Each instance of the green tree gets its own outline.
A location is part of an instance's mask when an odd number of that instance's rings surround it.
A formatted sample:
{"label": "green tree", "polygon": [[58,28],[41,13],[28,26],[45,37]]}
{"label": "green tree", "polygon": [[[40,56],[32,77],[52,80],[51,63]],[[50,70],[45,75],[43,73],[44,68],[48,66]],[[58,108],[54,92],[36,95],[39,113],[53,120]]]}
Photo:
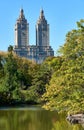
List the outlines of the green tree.
{"label": "green tree", "polygon": [[47,102],[46,103],[44,107],[47,109],[55,109],[59,111],[63,111],[66,110],[71,113],[73,113],[84,112],[84,77],[84,28],[83,30],[84,26],[83,25],[84,21],[82,19],[81,21],[77,23],[79,25],[77,30],[73,30],[69,32],[66,36],[66,40],[64,45],[61,47],[59,51],[64,60],[58,70],[55,71],[51,79],[50,83],[46,88],[46,92],[43,96],[43,100]]}
{"label": "green tree", "polygon": [[13,46],[11,44],[8,48],[8,52],[11,52],[11,54],[13,50]]}
{"label": "green tree", "polygon": [[0,56],[0,78],[4,77],[3,76],[3,62],[2,64],[3,60],[1,54]]}
{"label": "green tree", "polygon": [[23,58],[18,58],[17,61],[18,59],[17,63],[18,61],[18,71],[17,69],[18,77],[19,82],[20,80],[21,87],[22,89],[26,89],[31,86],[32,79],[31,70],[32,72],[31,65],[33,63],[29,63],[31,62],[27,59]]}
{"label": "green tree", "polygon": [[7,58],[5,59],[4,70],[4,79],[1,86],[0,91],[1,89],[2,94],[4,97],[6,101],[11,103],[11,100],[15,99],[15,95],[14,97],[15,93],[16,92],[18,95],[18,92],[15,91],[18,91],[19,91],[20,84],[19,84],[17,76],[17,64],[16,60],[13,55],[12,51],[9,51]]}

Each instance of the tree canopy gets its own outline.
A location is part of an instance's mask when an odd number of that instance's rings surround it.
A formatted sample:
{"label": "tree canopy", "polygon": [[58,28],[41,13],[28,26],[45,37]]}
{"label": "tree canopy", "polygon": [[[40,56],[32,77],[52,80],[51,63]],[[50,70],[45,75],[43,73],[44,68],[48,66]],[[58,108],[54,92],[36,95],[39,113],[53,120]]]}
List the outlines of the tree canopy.
{"label": "tree canopy", "polygon": [[[43,106],[47,109],[62,111],[66,110],[67,111],[71,113],[73,113],[84,112],[84,28],[84,20],[79,21],[81,22],[77,22],[78,28],[67,33],[66,38],[65,44],[59,49],[61,56],[59,56],[63,58],[63,61],[58,70],[55,71],[50,81],[50,83],[46,88],[46,92],[43,96],[43,100],[47,103]],[[57,64],[56,65],[57,67]]]}

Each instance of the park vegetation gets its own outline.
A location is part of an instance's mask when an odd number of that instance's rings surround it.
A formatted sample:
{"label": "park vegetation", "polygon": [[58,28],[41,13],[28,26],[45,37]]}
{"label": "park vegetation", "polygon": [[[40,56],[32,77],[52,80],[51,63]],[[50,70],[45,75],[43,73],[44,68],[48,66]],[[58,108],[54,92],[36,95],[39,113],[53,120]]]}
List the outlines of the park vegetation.
{"label": "park vegetation", "polygon": [[0,105],[6,105],[27,104],[42,104],[45,109],[61,111],[67,111],[70,113],[83,113],[84,111],[84,20],[80,20],[77,24],[77,29],[72,30],[66,34],[66,38],[65,42],[63,46],[59,48],[58,55],[59,56],[53,57],[49,57],[41,64],[36,64],[36,63],[29,60],[28,59],[19,57],[13,53],[13,49],[12,46],[9,46],[8,51],[7,53],[0,53]]}
{"label": "park vegetation", "polygon": [[72,30],[66,34],[66,40],[63,46],[61,48],[60,46],[59,52],[60,56],[58,60],[59,61],[61,57],[62,61],[60,65],[60,62],[54,66],[58,68],[56,69],[55,69],[51,79],[50,80],[49,85],[46,86],[46,92],[43,96],[43,100],[47,103],[44,106],[44,108],[52,110],[57,110],[60,112],[66,110],[64,111],[68,111],[68,113],[83,113],[84,111],[84,20],[79,20],[81,21],[77,22],[77,29]]}
{"label": "park vegetation", "polygon": [[42,102],[41,100],[41,96],[45,93],[46,89],[46,84],[48,84],[50,80],[52,73],[52,69],[47,65],[47,61],[46,63],[38,64],[36,64],[36,63],[29,60],[25,58],[22,58],[18,56],[13,53],[13,47],[11,45],[8,47],[8,51],[9,52],[5,53],[0,52],[0,105],[10,105],[27,104],[38,104]]}

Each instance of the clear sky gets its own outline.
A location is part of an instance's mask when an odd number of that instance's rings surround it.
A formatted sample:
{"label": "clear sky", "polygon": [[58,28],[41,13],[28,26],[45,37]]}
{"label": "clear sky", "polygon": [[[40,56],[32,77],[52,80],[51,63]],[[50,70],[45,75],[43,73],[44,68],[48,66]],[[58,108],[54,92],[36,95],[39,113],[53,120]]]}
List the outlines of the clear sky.
{"label": "clear sky", "polygon": [[38,18],[39,17],[41,8],[43,8],[45,16],[45,17],[50,25],[50,44],[53,48],[56,55],[56,51],[60,48],[59,47],[63,45],[65,41],[65,37],[67,32],[75,28],[76,28],[76,22],[80,20],[80,19],[84,19],[84,0],[1,0],[0,3],[0,50],[5,51],[6,51],[9,45],[14,45],[14,28],[17,18],[19,17],[20,9],[23,8],[25,16],[28,21],[29,25],[29,42],[31,45],[36,43],[35,30],[35,25]]}

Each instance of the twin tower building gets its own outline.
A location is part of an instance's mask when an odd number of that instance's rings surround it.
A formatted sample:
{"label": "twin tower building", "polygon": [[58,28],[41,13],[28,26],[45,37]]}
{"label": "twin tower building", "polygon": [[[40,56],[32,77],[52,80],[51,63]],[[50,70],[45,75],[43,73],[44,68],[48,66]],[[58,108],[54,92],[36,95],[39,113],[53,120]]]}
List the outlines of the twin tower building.
{"label": "twin tower building", "polygon": [[23,9],[21,9],[20,12],[19,18],[18,18],[16,23],[15,26],[15,41],[14,52],[18,55],[22,57],[25,57],[31,60],[33,60],[37,63],[42,63],[46,58],[50,56],[54,56],[54,52],[52,48],[49,43],[49,23],[48,25],[46,18],[45,20],[44,12],[45,11],[41,10],[39,18],[36,24],[36,45],[30,45],[29,42],[29,23],[27,23],[27,21],[25,17]]}

